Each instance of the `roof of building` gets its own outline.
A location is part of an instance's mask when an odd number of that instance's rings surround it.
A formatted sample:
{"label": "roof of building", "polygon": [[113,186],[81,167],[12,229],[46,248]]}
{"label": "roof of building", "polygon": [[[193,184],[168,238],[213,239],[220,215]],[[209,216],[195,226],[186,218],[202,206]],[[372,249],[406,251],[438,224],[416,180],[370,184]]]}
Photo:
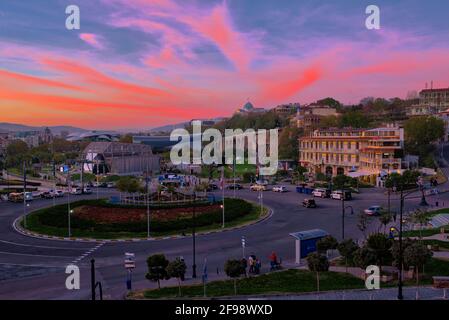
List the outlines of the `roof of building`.
{"label": "roof of building", "polygon": [[254,107],[252,103],[248,101],[243,107],[242,109],[249,111],[254,109]]}
{"label": "roof of building", "polygon": [[421,90],[421,94],[422,93],[438,92],[449,91],[449,88],[439,88],[435,89],[425,89]]}
{"label": "roof of building", "polygon": [[303,240],[314,239],[324,237],[329,235],[329,233],[321,229],[314,229],[310,230],[302,231],[298,232],[290,233],[290,235],[298,240]]}
{"label": "roof of building", "polygon": [[143,144],[130,143],[112,142],[104,141],[106,142],[93,142],[89,143],[84,150],[84,154],[91,153],[103,153],[107,152],[112,153],[116,153],[118,156],[122,153],[129,153],[148,152],[152,153],[152,150],[150,146]]}

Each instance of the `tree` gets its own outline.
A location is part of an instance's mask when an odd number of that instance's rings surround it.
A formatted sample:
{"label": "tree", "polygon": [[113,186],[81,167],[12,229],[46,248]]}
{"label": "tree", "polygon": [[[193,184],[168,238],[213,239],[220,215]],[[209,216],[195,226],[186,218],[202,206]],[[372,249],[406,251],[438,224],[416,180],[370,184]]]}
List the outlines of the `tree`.
{"label": "tree", "polygon": [[338,245],[338,241],[333,237],[329,235],[329,236],[324,237],[317,241],[316,245],[318,253],[327,253],[328,250],[334,250],[336,249]]}
{"label": "tree", "polygon": [[444,121],[434,116],[420,116],[416,117],[413,117],[407,120],[404,124],[405,144],[405,149],[410,153],[420,155],[420,161],[433,151],[435,147],[433,143],[441,139],[444,135],[445,130],[444,127]]}
{"label": "tree", "polygon": [[334,187],[334,189],[344,189],[345,187],[354,185],[354,183],[355,179],[346,175],[342,174],[336,176],[332,179],[332,183]]}
{"label": "tree", "polygon": [[379,218],[380,226],[379,231],[382,226],[384,227],[384,235],[386,232],[386,228],[389,223],[393,220],[393,216],[391,212],[389,212],[386,210],[382,210],[380,213]]}
{"label": "tree", "polygon": [[131,177],[127,176],[125,177],[120,177],[116,184],[117,189],[121,192],[132,194],[136,193],[140,189],[140,185],[136,178]]}
{"label": "tree", "polygon": [[185,262],[178,257],[173,261],[169,263],[166,269],[166,271],[169,277],[177,278],[178,280],[179,296],[181,296],[181,279],[183,279],[187,268]]}
{"label": "tree", "polygon": [[352,110],[344,113],[340,118],[340,127],[364,128],[368,127],[370,123],[370,119],[361,111],[352,111]]}
{"label": "tree", "polygon": [[422,270],[425,264],[429,262],[433,254],[431,250],[430,250],[423,244],[422,244],[415,241],[405,248],[404,253],[404,262],[409,266],[414,266],[416,277],[417,284],[419,287],[419,270]]}
{"label": "tree", "polygon": [[379,233],[374,233],[369,236],[366,242],[366,247],[372,252],[375,259],[376,265],[379,266],[379,269],[387,262],[392,260],[391,249],[394,240],[388,238],[386,235]]}
{"label": "tree", "polygon": [[319,278],[319,273],[328,271],[330,265],[328,260],[327,257],[319,253],[315,252],[314,253],[310,253],[307,257],[307,261],[309,270],[316,273],[317,281],[317,289],[318,293],[320,291]]}
{"label": "tree", "polygon": [[357,225],[358,229],[362,232],[365,238],[366,238],[366,230],[367,230],[370,223],[371,223],[371,219],[365,214],[362,211],[358,216],[358,220]]}
{"label": "tree", "polygon": [[224,270],[227,276],[228,276],[234,280],[234,294],[237,295],[237,288],[236,284],[237,278],[246,273],[246,271],[242,264],[241,260],[234,259],[230,259],[226,261],[224,266]]}
{"label": "tree", "polygon": [[133,138],[131,134],[128,134],[121,136],[119,140],[119,142],[124,143],[133,143]]}
{"label": "tree", "polygon": [[301,128],[287,126],[283,128],[281,133],[279,137],[279,159],[291,159],[297,162],[299,157],[299,147],[298,140],[302,132]]}
{"label": "tree", "polygon": [[337,100],[333,98],[329,97],[322,99],[317,101],[316,104],[320,106],[327,106],[338,109],[342,107],[342,104]]}
{"label": "tree", "polygon": [[429,215],[426,211],[418,209],[411,214],[409,218],[410,222],[421,225],[420,226],[419,233],[419,238],[422,239],[422,230],[424,226],[426,226],[431,219]]}
{"label": "tree", "polygon": [[338,244],[337,248],[340,254],[343,258],[345,261],[346,268],[347,266],[348,268],[348,264],[353,265],[354,263],[354,255],[358,248],[359,248],[357,244],[351,239],[346,239],[348,240],[344,240]]}
{"label": "tree", "polygon": [[147,258],[148,273],[146,275],[146,279],[158,283],[158,287],[160,290],[160,280],[167,280],[170,278],[168,274],[166,269],[169,263],[169,262],[165,257],[165,255],[161,254],[156,254]]}
{"label": "tree", "polygon": [[371,251],[368,247],[364,246],[359,248],[354,252],[354,255],[353,260],[355,265],[359,267],[364,269],[370,265],[372,265],[376,264],[376,257],[373,251]]}
{"label": "tree", "polygon": [[30,159],[29,150],[28,146],[24,141],[18,140],[14,140],[7,145],[6,152],[7,156],[6,161],[6,166],[9,167],[18,167],[22,165],[23,161],[29,161]]}

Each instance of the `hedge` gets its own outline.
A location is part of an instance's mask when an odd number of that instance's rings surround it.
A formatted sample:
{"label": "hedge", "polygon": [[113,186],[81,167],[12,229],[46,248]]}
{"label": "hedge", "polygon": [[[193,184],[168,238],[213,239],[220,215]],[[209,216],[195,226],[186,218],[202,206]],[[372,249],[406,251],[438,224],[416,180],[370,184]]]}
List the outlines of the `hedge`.
{"label": "hedge", "polygon": [[[132,232],[145,232],[147,229],[146,221],[138,222],[101,224],[90,220],[81,219],[75,216],[71,216],[71,225],[73,229],[88,230],[95,232],[119,232],[123,231]],[[60,228],[66,228],[68,223],[67,204],[39,210],[32,213],[41,225]],[[151,227],[154,232],[166,232],[171,231],[192,229],[194,222],[192,217],[180,217],[175,220],[167,221],[161,221],[153,218],[151,222]],[[253,209],[253,205],[241,199],[225,199],[225,211],[226,221],[231,221],[250,213]],[[201,227],[221,223],[222,219],[222,209],[214,209],[213,211],[204,213],[196,216],[195,227]],[[114,207],[128,207],[121,205],[117,206],[108,203],[104,200],[81,200],[71,204],[71,208],[78,207],[84,205]],[[209,205],[207,203],[197,204],[197,206]]]}

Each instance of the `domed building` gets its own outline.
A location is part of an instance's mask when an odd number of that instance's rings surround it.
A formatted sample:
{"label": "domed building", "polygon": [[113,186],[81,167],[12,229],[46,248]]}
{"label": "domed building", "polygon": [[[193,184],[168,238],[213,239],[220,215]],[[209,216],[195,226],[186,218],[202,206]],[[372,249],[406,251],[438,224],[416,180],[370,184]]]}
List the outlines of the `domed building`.
{"label": "domed building", "polygon": [[252,103],[248,100],[244,105],[244,106],[236,111],[236,113],[242,114],[257,113],[263,113],[267,111],[266,109],[262,108],[255,108]]}

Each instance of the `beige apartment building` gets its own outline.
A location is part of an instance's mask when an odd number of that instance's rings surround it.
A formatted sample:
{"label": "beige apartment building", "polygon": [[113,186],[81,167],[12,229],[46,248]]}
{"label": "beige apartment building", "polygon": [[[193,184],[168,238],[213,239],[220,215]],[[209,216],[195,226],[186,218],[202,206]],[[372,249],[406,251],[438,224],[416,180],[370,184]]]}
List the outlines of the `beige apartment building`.
{"label": "beige apartment building", "polygon": [[303,137],[299,139],[299,145],[300,153],[299,157],[301,165],[309,169],[311,173],[321,173],[334,176],[340,174],[350,175],[356,177],[378,175],[382,173],[397,172],[401,171],[401,162],[404,138],[403,129],[398,127],[384,127],[386,128],[364,129],[354,129],[350,128],[340,129],[328,129],[316,130],[308,136]]}
{"label": "beige apartment building", "polygon": [[449,107],[449,88],[441,88],[435,89],[425,89],[420,92],[419,97],[419,104],[411,106],[407,111],[408,116],[433,115],[448,109]]}

